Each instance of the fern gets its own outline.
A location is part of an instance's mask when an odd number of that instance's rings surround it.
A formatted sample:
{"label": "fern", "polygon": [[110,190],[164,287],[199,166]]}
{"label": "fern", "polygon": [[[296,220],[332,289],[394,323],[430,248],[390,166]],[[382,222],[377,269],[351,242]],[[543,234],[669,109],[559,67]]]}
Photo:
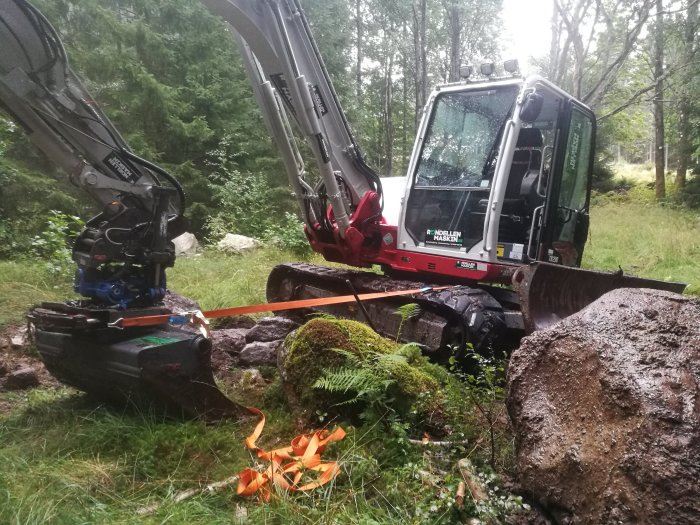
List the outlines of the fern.
{"label": "fern", "polygon": [[324,371],[324,375],[314,383],[314,388],[318,388],[326,390],[333,393],[346,393],[351,392],[364,393],[380,390],[385,380],[369,368],[349,368],[339,368]]}
{"label": "fern", "polygon": [[408,303],[398,307],[397,312],[401,318],[398,330],[397,329],[396,339],[394,339],[398,342],[404,323],[408,320],[416,317],[420,315],[421,309],[419,305],[415,303]]}

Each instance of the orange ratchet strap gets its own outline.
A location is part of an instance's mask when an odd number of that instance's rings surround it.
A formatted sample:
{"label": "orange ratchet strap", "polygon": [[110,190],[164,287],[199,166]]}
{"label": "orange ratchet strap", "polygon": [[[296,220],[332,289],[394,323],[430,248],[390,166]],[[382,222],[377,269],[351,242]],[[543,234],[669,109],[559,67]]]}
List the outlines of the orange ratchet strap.
{"label": "orange ratchet strap", "polygon": [[[265,416],[259,409],[249,407],[248,410],[260,417],[259,421],[251,435],[246,438],[246,447],[251,450],[255,450],[259,459],[271,463],[263,473],[253,469],[245,469],[239,473],[239,481],[236,493],[241,496],[251,496],[257,494],[261,501],[269,501],[272,495],[272,485],[280,489],[291,492],[311,490],[326,484],[335,478],[341,470],[337,462],[322,462],[320,456],[329,443],[342,440],[346,434],[340,426],[332,432],[324,430],[298,436],[291,442],[291,446],[268,451],[259,448],[256,443],[262,432],[265,424]],[[316,480],[300,485],[303,475],[311,470],[319,474]]]}
{"label": "orange ratchet strap", "polygon": [[[256,313],[273,312],[284,310],[288,310],[354,302],[358,299],[364,301],[389,297],[416,294],[447,289],[451,286],[443,286],[441,287],[426,287],[417,289],[361,294],[356,297],[352,295],[307,299],[253,305],[212,310],[203,312],[203,318],[210,319]],[[120,319],[109,325],[120,328],[154,326],[173,322],[178,325],[191,320],[197,313],[188,312],[180,314],[168,314]]]}

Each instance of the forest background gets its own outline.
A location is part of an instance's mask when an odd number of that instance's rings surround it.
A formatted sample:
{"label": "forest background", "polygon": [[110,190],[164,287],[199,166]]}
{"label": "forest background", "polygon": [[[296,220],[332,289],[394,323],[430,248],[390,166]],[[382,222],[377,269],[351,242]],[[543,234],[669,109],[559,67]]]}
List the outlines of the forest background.
{"label": "forest background", "polygon": [[[65,43],[72,66],[136,152],[172,171],[185,187],[190,203],[191,232],[211,242],[227,231],[290,243],[299,225],[281,163],[263,124],[235,47],[223,22],[211,16],[198,0],[34,0],[36,4],[56,26]],[[551,48],[546,56],[534,57],[528,69],[549,78],[593,108],[599,119],[595,188],[604,193],[628,184],[615,176],[612,163],[655,164],[655,196],[661,203],[700,206],[700,179],[697,175],[700,149],[700,61],[697,0],[553,0],[551,13],[540,13],[551,22]],[[405,176],[417,123],[429,91],[436,84],[458,80],[461,64],[500,63],[503,47],[503,0],[301,0],[324,59],[368,162],[384,176]],[[89,217],[93,204],[72,187],[36,149],[6,115],[0,114],[0,258],[11,259],[27,255],[52,256],[45,251],[47,230],[70,226],[70,216]]]}

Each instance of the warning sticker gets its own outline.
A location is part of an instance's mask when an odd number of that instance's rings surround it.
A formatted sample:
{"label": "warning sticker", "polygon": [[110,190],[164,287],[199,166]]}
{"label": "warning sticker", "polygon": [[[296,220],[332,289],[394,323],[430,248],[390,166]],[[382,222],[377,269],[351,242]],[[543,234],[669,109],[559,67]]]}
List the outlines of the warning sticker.
{"label": "warning sticker", "polygon": [[461,231],[456,231],[436,229],[427,229],[426,233],[425,242],[426,245],[434,245],[460,247],[463,246],[463,239]]}
{"label": "warning sticker", "polygon": [[501,258],[518,261],[524,261],[524,250],[525,248],[523,244],[511,243],[505,243],[497,245],[496,254],[498,258]]}

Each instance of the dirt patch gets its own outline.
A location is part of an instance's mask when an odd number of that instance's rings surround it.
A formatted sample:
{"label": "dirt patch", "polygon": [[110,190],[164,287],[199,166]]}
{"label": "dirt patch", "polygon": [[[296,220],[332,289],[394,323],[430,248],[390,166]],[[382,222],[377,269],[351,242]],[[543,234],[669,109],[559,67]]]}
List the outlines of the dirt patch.
{"label": "dirt patch", "polygon": [[27,369],[33,369],[36,373],[40,386],[54,388],[60,388],[62,384],[50,374],[36,354],[24,326],[12,326],[0,332],[0,392],[5,391],[7,378],[16,372]]}

